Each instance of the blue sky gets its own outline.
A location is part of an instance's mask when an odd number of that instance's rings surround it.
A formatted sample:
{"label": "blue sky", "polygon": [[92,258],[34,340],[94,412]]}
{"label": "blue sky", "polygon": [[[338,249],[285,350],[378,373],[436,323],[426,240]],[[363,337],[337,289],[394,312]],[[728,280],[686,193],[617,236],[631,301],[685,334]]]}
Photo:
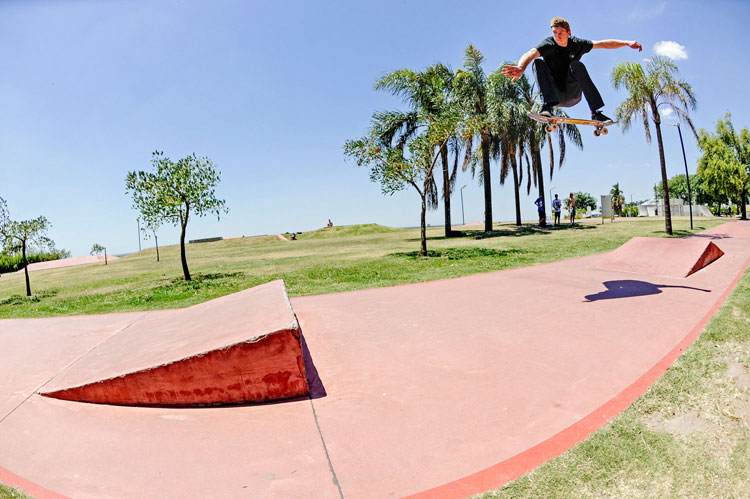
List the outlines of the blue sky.
{"label": "blue sky", "polygon": [[[750,105],[745,97],[750,73],[741,53],[749,41],[750,2],[742,0],[688,1],[582,2],[536,1],[532,10],[519,2],[477,1],[466,5],[439,0],[358,2],[346,1],[84,1],[0,0],[0,191],[16,220],[45,215],[53,225],[50,234],[58,246],[84,256],[95,242],[107,246],[110,254],[138,250],[136,213],[124,191],[127,171],[150,168],[151,151],[162,150],[174,160],[192,153],[212,158],[223,174],[217,193],[231,210],[219,221],[212,217],[191,220],[188,238],[306,231],[324,226],[329,218],[337,225],[373,222],[391,226],[416,226],[419,222],[419,198],[412,189],[384,197],[365,171],[346,161],[341,151],[345,140],[364,135],[373,111],[406,107],[399,99],[371,88],[377,77],[399,68],[422,69],[438,61],[459,69],[465,47],[472,42],[485,55],[485,71],[492,72],[505,60],[515,60],[549,34],[549,18],[561,15],[569,20],[574,35],[591,39],[636,39],[645,46],[642,54],[628,48],[593,51],[582,58],[600,89],[610,116],[625,96],[611,88],[609,74],[615,63],[652,57],[659,42],[681,45],[680,76],[693,85],[699,107],[692,115],[697,127],[710,129],[729,110],[736,128],[750,125]],[[544,183],[560,194],[581,190],[599,197],[618,181],[628,200],[651,198],[653,184],[660,178],[656,143],[647,146],[641,124],[624,134],[616,128],[606,137],[594,138],[590,128],[583,128],[584,150],[569,149],[566,164]],[[483,210],[482,189],[469,173],[460,174],[457,186],[469,184],[464,191],[465,221],[480,221]],[[496,222],[513,219],[513,187],[499,185],[498,167],[493,165],[493,211]],[[684,172],[677,130],[664,128],[668,175]],[[691,135],[684,133],[689,169],[694,172],[699,152]],[[178,230],[165,226],[160,233],[161,244],[177,244]],[[524,220],[536,217],[533,194],[522,199]],[[442,225],[442,207],[428,214],[429,224]],[[453,222],[462,222],[458,192],[453,200]],[[585,102],[568,111],[570,115],[588,117]]]}

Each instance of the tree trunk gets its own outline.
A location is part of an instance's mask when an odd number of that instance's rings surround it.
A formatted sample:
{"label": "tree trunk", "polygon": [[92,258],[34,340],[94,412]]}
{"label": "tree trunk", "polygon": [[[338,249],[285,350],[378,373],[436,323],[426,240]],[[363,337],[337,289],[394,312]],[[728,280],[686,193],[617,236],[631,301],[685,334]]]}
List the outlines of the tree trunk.
{"label": "tree trunk", "polygon": [[482,133],[481,141],[482,145],[482,162],[485,209],[484,210],[485,232],[489,232],[492,231],[492,209],[491,186],[490,163],[490,149],[491,137],[489,133]]}
{"label": "tree trunk", "polygon": [[741,206],[741,220],[747,220],[747,206],[748,193],[747,189],[743,189],[741,196],[740,202]]}
{"label": "tree trunk", "polygon": [[161,261],[160,260],[159,253],[158,241],[158,237],[156,235],[156,233],[154,233],[155,241],[157,256],[157,262]]}
{"label": "tree trunk", "polygon": [[518,177],[518,165],[515,156],[515,154],[511,154],[511,166],[513,174],[514,191],[515,199],[515,209],[516,225],[521,227],[521,220],[520,197],[519,191],[520,187]]}
{"label": "tree trunk", "polygon": [[181,260],[183,271],[184,277],[186,281],[191,281],[191,278],[186,259],[185,244],[186,227],[188,222],[189,212],[189,206],[187,206],[184,217],[180,214],[181,228],[180,246],[181,252]]}
{"label": "tree trunk", "polygon": [[426,198],[424,194],[422,197],[421,215],[420,220],[420,240],[421,244],[420,251],[420,257],[427,257],[426,236]]}
{"label": "tree trunk", "polygon": [[22,245],[22,255],[24,266],[25,277],[26,289],[26,294],[29,298],[31,295],[30,283],[28,269],[28,263],[26,253],[26,242],[24,241]]}
{"label": "tree trunk", "polygon": [[108,264],[107,259],[107,252],[105,247],[104,251],[105,257],[105,265],[107,265]]}
{"label": "tree trunk", "polygon": [[440,152],[443,170],[444,198],[445,226],[445,237],[447,238],[452,237],[451,207],[450,202],[451,189],[450,188],[450,176],[448,160],[448,149],[445,143],[441,148]]}
{"label": "tree trunk", "polygon": [[665,159],[660,124],[660,120],[658,117],[658,112],[655,112],[655,124],[660,160],[662,179],[662,184],[664,199],[665,231],[669,235],[673,235],[672,227],[670,201]]}
{"label": "tree trunk", "polygon": [[186,281],[191,281],[191,278],[186,259],[185,242],[186,224],[182,224],[182,227],[180,240],[181,260],[184,277]]}
{"label": "tree trunk", "polygon": [[544,189],[544,182],[543,177],[544,177],[540,161],[540,168],[537,174],[538,178],[538,186],[539,196],[542,200],[542,210],[538,210],[538,214],[539,222],[540,227],[546,227],[546,203]]}

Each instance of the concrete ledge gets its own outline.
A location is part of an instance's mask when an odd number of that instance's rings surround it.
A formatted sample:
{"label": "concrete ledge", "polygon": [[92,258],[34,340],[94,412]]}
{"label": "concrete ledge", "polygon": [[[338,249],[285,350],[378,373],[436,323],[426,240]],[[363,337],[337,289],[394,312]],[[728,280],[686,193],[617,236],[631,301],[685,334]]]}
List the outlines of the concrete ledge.
{"label": "concrete ledge", "polygon": [[290,304],[282,281],[278,280],[185,309],[151,314],[106,340],[47,385],[41,395],[65,400],[120,405],[138,405],[181,406],[230,404],[271,401],[307,395],[309,391],[305,374],[299,326]]}

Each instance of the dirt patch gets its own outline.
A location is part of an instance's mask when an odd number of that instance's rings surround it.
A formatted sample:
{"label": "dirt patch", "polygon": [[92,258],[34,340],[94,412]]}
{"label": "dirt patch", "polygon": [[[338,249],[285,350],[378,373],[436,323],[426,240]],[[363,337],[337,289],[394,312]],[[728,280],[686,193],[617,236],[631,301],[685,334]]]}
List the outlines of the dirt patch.
{"label": "dirt patch", "polygon": [[644,422],[652,430],[665,432],[673,434],[688,435],[694,432],[707,432],[711,423],[700,417],[697,411],[689,411],[689,412],[677,415],[671,418],[666,419],[658,415],[654,415],[644,418]]}
{"label": "dirt patch", "polygon": [[727,363],[727,375],[731,377],[740,388],[750,389],[750,372],[740,363],[733,359],[725,359]]}

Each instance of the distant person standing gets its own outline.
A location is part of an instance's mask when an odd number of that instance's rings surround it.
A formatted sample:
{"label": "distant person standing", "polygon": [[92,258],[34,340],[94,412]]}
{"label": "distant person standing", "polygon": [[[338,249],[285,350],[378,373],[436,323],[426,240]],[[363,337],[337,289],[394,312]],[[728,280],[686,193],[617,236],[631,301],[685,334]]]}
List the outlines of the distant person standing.
{"label": "distant person standing", "polygon": [[561,211],[561,207],[562,203],[557,194],[555,194],[555,198],[552,202],[552,206],[554,214],[554,222],[553,220],[554,225],[559,225],[560,223]]}
{"label": "distant person standing", "polygon": [[574,195],[571,191],[568,201],[571,220],[571,224],[572,226],[575,222],[576,214],[576,200]]}
{"label": "distant person standing", "polygon": [[333,227],[333,223],[332,223],[331,219],[328,219],[327,227],[329,228]]}
{"label": "distant person standing", "polygon": [[[541,195],[534,202],[538,208],[538,211],[541,216],[543,214],[545,210],[544,205],[544,200]],[[542,216],[539,217],[540,222],[540,226],[543,226],[542,221],[545,218]]]}

